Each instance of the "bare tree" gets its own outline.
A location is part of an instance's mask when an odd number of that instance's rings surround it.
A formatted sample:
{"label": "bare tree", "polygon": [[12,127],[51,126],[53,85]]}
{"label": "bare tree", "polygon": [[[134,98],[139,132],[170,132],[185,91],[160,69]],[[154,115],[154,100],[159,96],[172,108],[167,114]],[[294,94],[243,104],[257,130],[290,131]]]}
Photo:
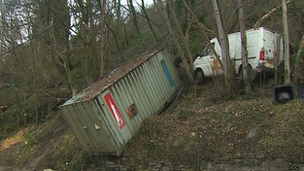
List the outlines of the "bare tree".
{"label": "bare tree", "polygon": [[2,56],[2,52],[3,40],[3,20],[4,16],[3,18],[4,9],[3,0],[0,0],[0,76],[2,72],[1,73],[2,69],[2,58],[3,60]]}
{"label": "bare tree", "polygon": [[286,0],[282,0],[282,11],[283,19],[284,37],[284,44],[285,42],[284,51],[284,79],[285,84],[288,83],[290,83],[291,79],[290,81],[290,49],[289,44],[290,46],[289,37],[288,19],[287,16],[287,9]]}
{"label": "bare tree", "polygon": [[77,23],[78,27],[76,31],[77,36],[81,37],[82,42],[79,42],[84,45],[80,45],[84,47],[84,56],[83,61],[86,67],[85,68],[86,77],[85,77],[88,83],[92,83],[99,75],[99,57],[97,54],[96,40],[98,27],[96,26],[97,18],[95,14],[97,11],[96,6],[94,5],[92,0],[76,0],[74,6],[73,11],[77,11],[79,12],[74,12],[73,17],[76,18]]}
{"label": "bare tree", "polygon": [[222,20],[221,14],[217,0],[212,0],[212,2],[214,10],[216,22],[219,36],[219,41],[221,46],[222,52],[223,71],[224,73],[225,78],[226,86],[228,86],[228,92],[230,92],[233,84],[234,84],[234,73],[233,75],[234,70],[231,64],[229,50],[229,46],[227,34],[224,27]]}
{"label": "bare tree", "polygon": [[[274,8],[264,15],[255,23],[253,27],[256,28],[260,26],[262,22],[263,22],[276,12],[280,10],[281,8],[282,10],[282,4]],[[294,1],[292,0],[288,0],[286,3],[286,5],[288,5],[292,2]]]}
{"label": "bare tree", "polygon": [[209,41],[208,42],[211,44],[211,48],[220,64],[220,65],[223,69],[223,65],[221,59],[220,61],[220,56],[219,56],[210,42],[209,35],[208,37],[207,32],[212,33],[214,36],[215,32],[214,34],[213,30],[211,30],[204,26],[204,24],[199,22],[196,16],[193,11],[192,11],[188,5],[185,0],[183,0],[183,2],[186,8],[190,13],[192,17],[198,25],[201,31],[204,36],[205,39]]}
{"label": "bare tree", "polygon": [[274,78],[275,76],[274,84],[276,85],[280,82],[281,82],[279,75],[280,75],[279,70],[279,64],[281,56],[281,53],[280,53],[282,50],[280,44],[281,46],[282,37],[280,34],[277,39],[276,45],[277,43],[276,52],[277,52],[275,58],[275,73]]}
{"label": "bare tree", "polygon": [[[28,45],[29,43],[29,49],[32,62],[32,76],[33,88],[36,90],[39,89],[39,85],[37,80],[37,76],[36,61],[35,49],[33,43],[32,38],[32,34],[29,34],[29,40]],[[38,114],[37,96],[37,92],[35,91],[34,93],[34,97],[35,113],[36,125],[38,125]],[[25,9],[25,10],[27,21],[28,19],[27,23],[31,23],[32,18],[31,20],[30,12],[28,8]],[[32,26],[31,24],[28,24],[27,31],[29,33],[31,32]]]}
{"label": "bare tree", "polygon": [[239,17],[240,23],[241,41],[241,47],[242,65],[242,72],[241,76],[243,80],[244,80],[246,93],[247,93],[250,91],[250,87],[248,77],[248,58],[247,43],[247,39],[246,34],[244,13],[243,6],[243,0],[238,0],[239,8]]}
{"label": "bare tree", "polygon": [[166,8],[165,7],[162,1],[159,1],[160,4],[162,9],[160,9],[157,5],[156,1],[154,0],[153,0],[155,5],[157,8],[160,14],[161,14],[165,21],[170,34],[171,35],[175,45],[176,45],[177,49],[181,56],[181,58],[185,66],[186,71],[189,79],[191,83],[194,83],[193,73],[192,75],[193,70],[190,69],[189,63],[188,63],[181,46],[178,41],[177,37],[174,32],[174,30],[173,30],[169,19],[167,13],[162,10]]}
{"label": "bare tree", "polygon": [[188,58],[188,62],[187,62],[191,71],[192,71],[191,73],[195,72],[194,71],[193,64],[192,65],[193,61],[192,56],[188,46],[188,43],[181,29],[181,27],[177,18],[171,2],[168,0],[166,0],[167,3],[170,11],[172,15],[173,20],[176,26],[177,32],[178,30],[179,35],[182,39],[184,46],[185,50],[186,48],[186,53]]}
{"label": "bare tree", "polygon": [[297,53],[295,64],[294,80],[296,83],[300,81],[298,80],[299,72],[299,63],[301,62],[304,60],[302,58],[302,61],[301,61],[301,57],[303,53],[304,47],[304,36],[303,34],[301,41],[299,49]]}
{"label": "bare tree", "polygon": [[104,73],[104,69],[105,65],[104,66],[105,59],[104,61],[105,57],[106,45],[105,46],[106,42],[106,22],[105,18],[106,12],[106,0],[99,0],[99,3],[101,11],[100,16],[101,14],[101,35],[102,33],[101,40],[102,38],[101,43],[101,63],[100,74],[100,78],[102,77]]}
{"label": "bare tree", "polygon": [[139,36],[140,34],[141,36],[141,34],[138,23],[135,9],[133,4],[133,0],[128,0],[129,7],[131,12],[134,25]]}
{"label": "bare tree", "polygon": [[142,4],[141,5],[142,10],[147,21],[150,29],[153,34],[154,38],[157,39],[157,36],[151,24],[150,18],[149,17],[146,11],[145,4],[144,5],[144,0],[141,0]]}
{"label": "bare tree", "polygon": [[[67,1],[63,2],[56,2],[48,0],[49,7],[50,13],[45,17],[49,18],[50,37],[50,43],[49,48],[53,54],[55,54],[58,59],[59,63],[64,69],[72,94],[73,98],[77,93],[76,85],[72,75],[71,72],[70,51],[69,38],[70,34],[69,30],[70,26],[70,19],[69,10],[68,6]],[[54,23],[61,23],[59,26],[59,24],[55,26]]]}

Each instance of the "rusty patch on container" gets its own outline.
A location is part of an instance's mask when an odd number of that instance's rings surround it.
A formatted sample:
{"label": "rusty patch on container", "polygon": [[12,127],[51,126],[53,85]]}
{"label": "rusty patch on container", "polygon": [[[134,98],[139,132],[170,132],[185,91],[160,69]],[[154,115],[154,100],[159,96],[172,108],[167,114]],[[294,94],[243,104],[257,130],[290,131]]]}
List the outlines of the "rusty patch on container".
{"label": "rusty patch on container", "polygon": [[127,112],[128,115],[131,121],[138,113],[138,112],[134,103],[132,105],[128,107]]}

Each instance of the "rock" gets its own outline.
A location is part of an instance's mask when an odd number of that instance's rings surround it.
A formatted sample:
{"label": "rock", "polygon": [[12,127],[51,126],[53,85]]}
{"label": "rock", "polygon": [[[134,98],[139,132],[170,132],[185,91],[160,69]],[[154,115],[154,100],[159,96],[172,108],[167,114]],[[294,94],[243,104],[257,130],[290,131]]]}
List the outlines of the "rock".
{"label": "rock", "polygon": [[173,146],[176,147],[179,145],[179,141],[177,139],[175,142],[174,140]]}
{"label": "rock", "polygon": [[271,162],[274,167],[279,168],[284,168],[288,169],[289,165],[289,163],[282,159],[276,159]]}
{"label": "rock", "polygon": [[209,169],[213,168],[213,165],[210,161],[207,165],[208,170]]}
{"label": "rock", "polygon": [[249,139],[255,137],[257,133],[257,129],[260,127],[256,127],[256,128],[251,129],[246,138],[247,139]]}

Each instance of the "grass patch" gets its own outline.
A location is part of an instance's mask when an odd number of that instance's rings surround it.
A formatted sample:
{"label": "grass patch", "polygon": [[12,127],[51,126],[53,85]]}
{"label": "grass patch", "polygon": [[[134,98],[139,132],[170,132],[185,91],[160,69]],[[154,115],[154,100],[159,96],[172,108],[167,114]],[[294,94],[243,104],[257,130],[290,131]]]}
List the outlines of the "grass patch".
{"label": "grass patch", "polygon": [[38,144],[38,142],[34,135],[32,133],[28,132],[26,132],[23,137],[24,137],[23,153],[27,154],[31,152],[33,147]]}

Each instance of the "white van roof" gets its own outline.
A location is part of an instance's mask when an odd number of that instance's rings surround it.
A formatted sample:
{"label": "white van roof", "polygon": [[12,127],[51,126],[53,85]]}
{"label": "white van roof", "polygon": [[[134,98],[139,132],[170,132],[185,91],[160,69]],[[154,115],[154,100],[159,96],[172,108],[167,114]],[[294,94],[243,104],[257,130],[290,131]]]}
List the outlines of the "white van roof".
{"label": "white van roof", "polygon": [[[263,32],[264,31],[269,31],[273,33],[275,33],[275,32],[267,28],[263,27],[258,27],[260,28],[253,28],[245,31],[247,32],[245,33],[257,31],[258,30]],[[234,32],[236,33],[232,33],[228,34],[228,37],[231,36],[240,34],[240,32]],[[217,40],[216,36],[214,39],[213,37],[210,41],[211,43],[215,43]]]}

